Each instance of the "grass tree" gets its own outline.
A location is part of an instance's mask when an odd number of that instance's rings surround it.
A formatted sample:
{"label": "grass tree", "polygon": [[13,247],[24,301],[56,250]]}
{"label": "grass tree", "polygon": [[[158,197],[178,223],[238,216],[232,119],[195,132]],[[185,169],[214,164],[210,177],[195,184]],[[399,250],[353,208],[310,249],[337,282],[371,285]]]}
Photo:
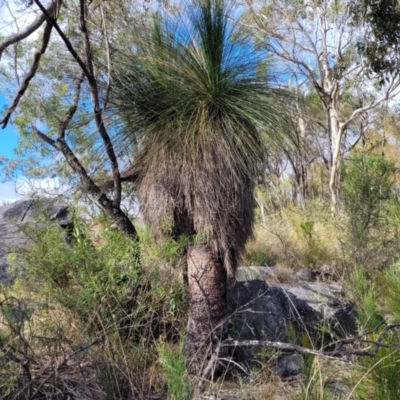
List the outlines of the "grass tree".
{"label": "grass tree", "polygon": [[254,187],[264,162],[266,148],[271,148],[287,140],[288,118],[282,118],[290,103],[286,93],[269,85],[265,65],[265,53],[257,53],[244,33],[240,34],[234,21],[239,11],[223,0],[194,0],[180,18],[159,13],[151,22],[151,28],[141,35],[141,44],[130,53],[121,55],[114,82],[113,105],[124,121],[121,139],[139,143],[139,152],[129,172],[135,179],[142,214],[151,227],[155,237],[166,235],[188,237],[187,264],[190,304],[185,350],[190,371],[200,371],[227,332],[227,289],[253,228]]}

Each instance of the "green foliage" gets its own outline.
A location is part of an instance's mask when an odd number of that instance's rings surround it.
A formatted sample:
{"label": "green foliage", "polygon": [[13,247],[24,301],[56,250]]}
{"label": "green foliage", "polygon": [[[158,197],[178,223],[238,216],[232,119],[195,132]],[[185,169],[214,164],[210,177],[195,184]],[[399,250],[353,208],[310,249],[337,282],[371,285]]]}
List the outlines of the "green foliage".
{"label": "green foliage", "polygon": [[[354,384],[352,391],[357,399],[364,400],[374,399],[375,400],[396,400],[400,398],[400,382],[399,378],[400,368],[400,351],[389,347],[381,347],[375,357],[365,357],[360,360],[361,367],[359,371],[360,376]],[[399,338],[398,332],[395,337],[387,338],[392,342],[398,342]]]}
{"label": "green foliage", "polygon": [[369,329],[374,329],[382,322],[382,318],[378,308],[378,302],[379,296],[378,289],[371,276],[370,277],[363,267],[354,266],[348,282],[348,292],[350,299],[354,304],[358,314],[358,318],[362,327],[366,327]]}
{"label": "green foliage", "polygon": [[123,234],[115,230],[111,230],[106,233],[107,237],[100,248],[95,247],[91,241],[87,225],[78,218],[74,218],[74,227],[69,244],[63,231],[53,223],[33,232],[26,232],[32,240],[32,244],[24,254],[24,261],[27,266],[27,275],[32,284],[36,284],[42,292],[53,297],[57,302],[70,309],[91,325],[97,317],[100,310],[104,313],[101,318],[109,319],[118,309],[127,296],[130,287],[138,284],[139,269],[138,264],[138,244],[125,238]]}
{"label": "green foliage", "polygon": [[342,185],[342,189],[345,205],[352,223],[360,234],[367,230],[379,224],[386,203],[393,198],[393,188],[396,169],[394,163],[381,156],[359,154],[351,157],[342,169],[343,180]]}
{"label": "green foliage", "polygon": [[400,322],[400,268],[399,264],[394,264],[396,265],[391,266],[384,276],[381,280],[382,287],[385,289],[382,292],[386,303],[386,307],[387,311],[392,318]]}
{"label": "green foliage", "polygon": [[139,244],[141,251],[143,262],[148,263],[154,262],[155,259],[162,260],[172,264],[176,262],[185,254],[188,243],[188,239],[182,235],[178,239],[168,238],[158,242],[155,242],[152,237],[151,231],[147,228],[139,228]]}
{"label": "green foliage", "polygon": [[181,342],[178,348],[170,346],[166,343],[160,343],[157,347],[158,354],[168,389],[168,400],[191,400],[193,397],[189,378],[186,373],[185,362],[183,351],[183,342]]}
{"label": "green foliage", "polygon": [[[374,382],[374,400],[395,400],[400,398],[400,381],[399,377],[400,373],[400,352],[389,348],[381,348],[378,353],[372,373],[372,378]],[[400,339],[397,336],[397,341]]]}
{"label": "green foliage", "polygon": [[254,265],[257,266],[274,266],[277,262],[277,260],[268,256],[265,251],[254,249],[256,250],[254,250],[249,249],[244,255],[244,264],[250,266]]}
{"label": "green foliage", "polygon": [[[172,268],[179,260],[186,248],[186,241],[167,241],[161,245],[156,245],[151,239],[147,230],[141,231],[141,242],[136,242],[128,239],[112,226],[105,215],[101,215],[95,223],[89,224],[76,215],[73,230],[68,233],[55,224],[47,222],[43,219],[35,225],[36,229],[24,229],[32,242],[14,262],[23,261],[23,275],[10,290],[29,300],[23,301],[10,295],[0,304],[0,348],[9,349],[8,357],[0,358],[0,398],[17,399],[16,394],[38,390],[41,395],[54,386],[68,393],[70,385],[75,385],[78,398],[145,398],[150,390],[160,390],[164,382],[168,383],[171,399],[190,399],[190,393],[184,369],[182,349],[175,355],[170,349],[180,342],[187,308],[187,294],[178,273],[172,274]],[[49,359],[54,359],[55,369],[67,357],[68,361],[62,383],[56,380],[41,386],[43,380],[48,379],[46,374],[31,378],[33,368],[57,375],[58,371],[47,365]],[[155,365],[159,369],[158,357],[165,361],[165,374],[151,372]],[[158,355],[155,344],[161,336],[165,342]],[[154,382],[148,377],[149,372],[156,375]],[[182,390],[178,389],[177,375],[181,380]]]}
{"label": "green foliage", "polygon": [[[73,230],[69,238],[56,224],[44,224],[41,229],[27,232],[33,242],[23,254],[23,260],[27,272],[23,282],[49,300],[49,305],[60,304],[73,312],[75,316],[85,323],[87,329],[96,331],[113,326],[121,331],[133,336],[137,340],[145,340],[148,334],[153,338],[164,332],[169,335],[176,336],[175,317],[186,310],[186,292],[180,282],[174,281],[163,273],[161,263],[165,265],[164,270],[169,270],[166,266],[178,259],[185,246],[179,242],[169,241],[159,248],[152,242],[146,243],[146,235],[142,235],[144,241],[136,242],[125,237],[121,232],[114,228],[101,227],[97,236],[90,232],[88,225],[75,216]],[[142,325],[140,330],[130,326]],[[102,223],[106,222],[103,217]],[[133,318],[135,323],[131,324]]]}
{"label": "green foliage", "polygon": [[394,163],[381,156],[359,154],[351,157],[342,167],[342,195],[347,213],[348,221],[344,243],[350,261],[357,264],[377,268],[390,265],[399,252],[399,232],[398,227],[400,212],[400,206],[394,186],[396,169]]}
{"label": "green foliage", "polygon": [[398,2],[395,0],[382,0],[378,1],[370,0],[363,0],[353,4],[351,8],[355,24],[366,24],[368,35],[366,39],[358,43],[359,49],[369,61],[371,70],[382,74],[383,77],[386,72],[394,71],[397,67],[398,57],[398,51],[400,39],[400,11]]}

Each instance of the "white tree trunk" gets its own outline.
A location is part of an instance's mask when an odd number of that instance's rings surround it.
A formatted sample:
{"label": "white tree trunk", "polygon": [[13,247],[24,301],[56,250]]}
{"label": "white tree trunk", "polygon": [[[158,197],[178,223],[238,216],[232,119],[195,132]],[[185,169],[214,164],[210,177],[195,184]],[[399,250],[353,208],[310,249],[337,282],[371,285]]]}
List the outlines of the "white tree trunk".
{"label": "white tree trunk", "polygon": [[330,176],[329,187],[331,198],[331,211],[336,213],[338,202],[338,171],[340,164],[340,155],[341,157],[340,149],[343,133],[343,128],[342,124],[340,124],[336,107],[335,101],[333,100],[329,109],[328,110],[329,120],[329,124],[331,143],[331,163]]}

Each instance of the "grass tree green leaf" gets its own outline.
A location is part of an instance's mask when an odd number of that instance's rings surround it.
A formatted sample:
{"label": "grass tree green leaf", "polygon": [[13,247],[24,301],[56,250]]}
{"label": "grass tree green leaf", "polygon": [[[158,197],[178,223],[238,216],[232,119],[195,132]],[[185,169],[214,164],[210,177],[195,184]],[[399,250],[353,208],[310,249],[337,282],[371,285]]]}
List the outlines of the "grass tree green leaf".
{"label": "grass tree green leaf", "polygon": [[195,1],[188,6],[180,18],[160,13],[154,17],[149,29],[141,33],[138,48],[120,54],[120,63],[115,72],[112,104],[124,122],[120,134],[122,144],[135,137],[141,148],[131,170],[138,174],[138,190],[142,211],[157,237],[163,234],[163,221],[171,221],[169,232],[176,237],[201,235],[219,257],[223,257],[226,269],[232,274],[237,264],[246,242],[252,233],[253,217],[253,189],[268,149],[290,142],[288,109],[290,110],[291,97],[288,93],[271,86],[266,73],[260,74],[260,62],[265,62],[267,53],[256,50],[245,35],[237,35],[238,26],[234,19],[239,11],[228,1],[217,0]]}

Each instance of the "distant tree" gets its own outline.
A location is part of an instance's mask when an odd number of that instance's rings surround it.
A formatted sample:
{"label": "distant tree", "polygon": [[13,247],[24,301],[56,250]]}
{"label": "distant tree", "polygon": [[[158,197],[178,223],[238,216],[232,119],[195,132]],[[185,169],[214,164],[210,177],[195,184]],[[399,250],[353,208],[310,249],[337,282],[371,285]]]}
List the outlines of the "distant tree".
{"label": "distant tree", "polygon": [[281,71],[278,79],[287,81],[294,76],[301,85],[305,94],[315,94],[321,103],[325,114],[326,141],[329,152],[327,159],[329,164],[329,186],[333,212],[337,208],[339,184],[339,167],[343,149],[343,141],[352,124],[371,110],[394,96],[398,91],[400,81],[398,74],[387,75],[384,83],[380,87],[372,85],[380,80],[380,76],[369,69],[370,61],[358,54],[357,45],[365,37],[362,26],[351,24],[351,3],[343,1],[326,1],[296,2],[284,0],[267,0],[253,1],[247,0],[250,12],[243,24],[246,28],[258,31],[257,44],[267,48]]}

